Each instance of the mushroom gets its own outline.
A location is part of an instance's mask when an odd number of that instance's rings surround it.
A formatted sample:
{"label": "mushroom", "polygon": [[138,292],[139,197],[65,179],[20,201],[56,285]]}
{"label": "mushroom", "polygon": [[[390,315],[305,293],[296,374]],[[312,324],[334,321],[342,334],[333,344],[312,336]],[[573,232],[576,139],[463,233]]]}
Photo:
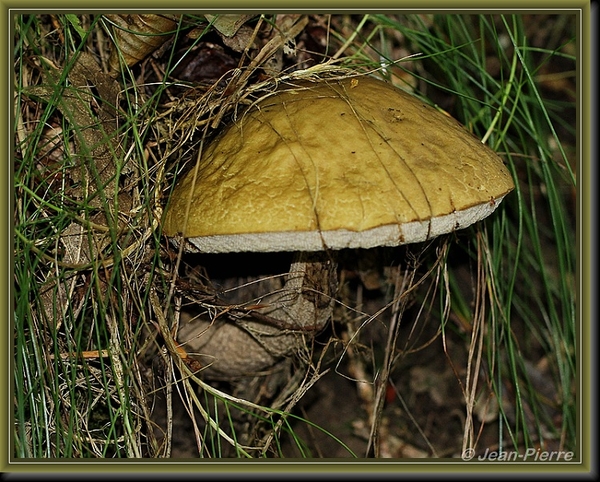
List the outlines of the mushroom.
{"label": "mushroom", "polygon": [[184,241],[189,250],[207,253],[255,252],[292,252],[297,253],[281,290],[260,300],[261,307],[231,321],[222,317],[193,326],[182,326],[178,339],[206,362],[207,372],[231,378],[258,372],[272,366],[278,359],[297,353],[327,322],[331,315],[337,280],[334,250],[398,245],[421,242],[466,227],[491,215],[515,184],[499,156],[473,136],[455,120],[391,84],[366,76],[348,78],[292,82],[252,106],[207,147],[198,165],[177,184],[166,209],[162,226],[164,235]]}

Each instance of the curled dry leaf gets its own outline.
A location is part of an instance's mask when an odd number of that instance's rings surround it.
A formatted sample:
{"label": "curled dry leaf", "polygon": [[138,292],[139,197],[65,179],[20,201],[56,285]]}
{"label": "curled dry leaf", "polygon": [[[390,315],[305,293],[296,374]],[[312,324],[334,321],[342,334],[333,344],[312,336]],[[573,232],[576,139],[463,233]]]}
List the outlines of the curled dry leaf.
{"label": "curled dry leaf", "polygon": [[206,14],[205,17],[219,33],[226,37],[233,37],[245,22],[255,15],[239,14],[220,14],[216,15]]}
{"label": "curled dry leaf", "polygon": [[172,34],[176,27],[180,16],[172,15],[141,14],[114,14],[105,16],[114,26],[114,45],[110,56],[109,63],[111,74],[115,77],[121,70],[120,56],[127,66],[132,66],[144,59],[166,42],[172,38]]}

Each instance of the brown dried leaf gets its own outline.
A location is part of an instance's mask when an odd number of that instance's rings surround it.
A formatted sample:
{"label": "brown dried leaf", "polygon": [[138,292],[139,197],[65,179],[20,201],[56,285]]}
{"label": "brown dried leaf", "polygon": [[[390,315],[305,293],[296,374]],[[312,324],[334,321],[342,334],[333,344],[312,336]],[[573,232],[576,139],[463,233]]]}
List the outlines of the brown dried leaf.
{"label": "brown dried leaf", "polygon": [[256,44],[254,41],[254,29],[248,26],[243,25],[237,32],[233,37],[222,36],[223,43],[228,47],[237,52],[242,52],[247,49],[256,48]]}
{"label": "brown dried leaf", "polygon": [[[89,199],[92,206],[100,207],[101,203],[99,197],[94,195],[100,188],[108,199],[112,198],[117,190],[115,152],[119,153],[119,145],[116,136],[116,109],[117,97],[120,89],[115,80],[100,71],[97,63],[94,58],[87,54],[82,53],[69,75],[70,84],[76,88],[77,92],[70,93],[62,97],[71,117],[71,121],[80,134],[75,139],[78,153],[82,162],[79,166],[81,180],[84,187],[83,195]],[[99,94],[96,98],[90,88],[92,85],[96,88]],[[89,106],[98,106],[94,113]]]}
{"label": "brown dried leaf", "polygon": [[170,40],[179,20],[179,16],[171,15],[143,14],[113,14],[104,16],[114,24],[113,30],[115,43],[113,47],[109,61],[111,75],[116,76],[121,70],[120,55],[127,66],[132,66],[144,59],[166,42]]}
{"label": "brown dried leaf", "polygon": [[220,14],[216,15],[206,14],[205,17],[217,31],[227,37],[233,37],[243,24],[255,15],[229,14]]}
{"label": "brown dried leaf", "polygon": [[[102,204],[95,194],[101,189],[107,198],[112,198],[117,188],[115,177],[116,171],[115,154],[121,150],[116,136],[116,108],[120,87],[114,79],[101,71],[94,57],[82,51],[68,74],[68,86],[62,90],[58,101],[54,100],[57,108],[72,127],[78,163],[72,170],[71,177],[79,183],[74,191],[69,194],[78,199],[87,198],[89,206],[98,207]],[[47,102],[55,98],[57,87],[61,85],[62,73],[60,67],[55,67],[49,62],[45,62],[47,68],[44,72],[43,85],[27,89],[27,94]]]}
{"label": "brown dried leaf", "polygon": [[[45,315],[46,322],[51,326],[58,329],[67,315],[68,311],[72,310],[71,315],[76,318],[83,307],[75,298],[75,286],[81,275],[76,275],[68,281],[58,280],[53,271],[46,276],[46,280],[41,284],[40,293],[41,307]],[[60,241],[64,249],[63,262],[74,266],[87,263],[92,259],[90,254],[85,229],[80,225],[73,222],[61,232]]]}

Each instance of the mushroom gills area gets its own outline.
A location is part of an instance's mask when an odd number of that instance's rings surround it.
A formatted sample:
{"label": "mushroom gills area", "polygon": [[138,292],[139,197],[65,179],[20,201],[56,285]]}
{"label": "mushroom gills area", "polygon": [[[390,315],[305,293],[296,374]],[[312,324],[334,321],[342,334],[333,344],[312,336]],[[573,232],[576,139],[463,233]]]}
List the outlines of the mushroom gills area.
{"label": "mushroom gills area", "polygon": [[[293,354],[309,356],[309,341],[325,327],[332,314],[334,297],[337,287],[337,265],[326,252],[314,253],[296,253],[286,276],[269,277],[249,283],[248,286],[265,288],[262,293],[253,290],[244,301],[231,305],[242,309],[229,310],[225,306],[220,315],[211,320],[206,316],[190,315],[190,320],[181,322],[177,340],[182,344],[189,356],[199,361],[203,368],[202,374],[208,378],[231,379],[259,374],[273,366],[280,360]],[[242,286],[240,297],[248,290]]]}
{"label": "mushroom gills area", "polygon": [[344,229],[325,231],[287,231],[260,233],[243,233],[231,235],[211,235],[195,237],[187,239],[190,250],[206,253],[251,252],[277,252],[290,250],[301,251],[319,251],[328,249],[333,250],[362,248],[366,249],[382,246],[396,246],[425,241],[447,233],[467,227],[488,216],[495,211],[505,196],[463,210],[421,221],[414,221],[409,223],[386,225],[363,231],[353,231]]}

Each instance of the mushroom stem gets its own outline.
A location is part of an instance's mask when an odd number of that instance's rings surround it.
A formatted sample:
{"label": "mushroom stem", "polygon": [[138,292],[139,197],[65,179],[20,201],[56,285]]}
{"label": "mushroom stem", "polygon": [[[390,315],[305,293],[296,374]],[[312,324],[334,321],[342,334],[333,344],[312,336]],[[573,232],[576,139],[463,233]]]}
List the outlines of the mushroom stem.
{"label": "mushroom stem", "polygon": [[179,342],[184,343],[189,355],[200,360],[205,367],[205,375],[215,378],[235,378],[259,373],[275,364],[278,360],[302,352],[308,341],[324,328],[332,314],[334,297],[337,287],[337,264],[328,252],[297,252],[294,257],[282,288],[264,296],[260,299],[260,307],[244,312],[243,316],[236,316],[240,311],[228,311],[229,317],[219,316],[213,320],[199,319],[183,324],[178,333]]}

